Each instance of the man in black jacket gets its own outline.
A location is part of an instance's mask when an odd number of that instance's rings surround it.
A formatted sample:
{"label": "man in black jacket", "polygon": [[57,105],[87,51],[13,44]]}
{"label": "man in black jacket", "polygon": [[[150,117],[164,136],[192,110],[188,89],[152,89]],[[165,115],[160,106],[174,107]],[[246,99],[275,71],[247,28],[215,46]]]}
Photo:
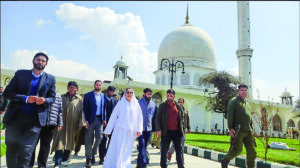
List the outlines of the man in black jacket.
{"label": "man in black jacket", "polygon": [[35,147],[40,133],[41,127],[46,125],[47,114],[49,110],[49,106],[55,101],[55,77],[44,72],[43,71],[48,62],[48,56],[43,53],[37,53],[33,59],[33,70],[18,70],[3,92],[4,97],[10,100],[10,102],[3,118],[3,122],[6,126],[5,138],[5,142],[7,146],[6,157],[7,167],[12,168],[18,167],[19,168],[28,168],[32,153]]}
{"label": "man in black jacket", "polygon": [[175,91],[172,89],[168,89],[167,92],[167,101],[164,102],[160,104],[157,114],[156,119],[156,128],[158,132],[159,136],[161,133],[161,141],[162,145],[161,152],[161,157],[160,166],[163,168],[167,168],[167,153],[169,149],[171,141],[174,143],[176,153],[176,157],[178,168],[184,168],[183,157],[183,150],[181,146],[181,143],[184,132],[183,127],[183,110],[181,106],[176,102],[174,101],[175,95]]}
{"label": "man in black jacket", "polygon": [[[52,140],[55,128],[56,130],[56,127],[59,132],[62,128],[63,124],[62,117],[62,99],[60,94],[56,92],[56,98],[55,102],[51,105],[50,110],[48,114],[47,121],[47,125],[42,127],[41,130],[39,137],[40,143],[40,148],[37,160],[38,160],[38,167],[41,168],[46,168],[46,164],[50,150],[50,144]],[[30,167],[33,167],[35,158],[35,150],[34,150],[31,158]]]}

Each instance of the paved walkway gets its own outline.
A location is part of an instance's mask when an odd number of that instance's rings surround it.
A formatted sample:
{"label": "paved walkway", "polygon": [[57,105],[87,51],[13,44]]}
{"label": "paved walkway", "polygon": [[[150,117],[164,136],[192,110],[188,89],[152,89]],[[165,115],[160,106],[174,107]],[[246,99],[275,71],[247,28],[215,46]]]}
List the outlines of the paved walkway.
{"label": "paved walkway", "polygon": [[[205,159],[187,154],[184,154],[185,163],[185,167],[188,168],[221,168],[220,163],[211,160]],[[85,159],[84,155],[85,151],[84,150],[84,146],[82,146],[80,153],[79,151],[79,156],[71,156],[71,160],[69,164],[68,168],[83,168],[85,165]],[[159,168],[160,166],[160,149],[153,148],[149,146],[150,159],[150,163],[147,168]],[[135,143],[132,155],[132,167],[135,168],[136,166],[136,161],[138,153],[136,149],[136,146],[137,142],[135,142]],[[171,161],[169,164],[168,168],[177,168],[176,160],[174,154]],[[48,167],[52,167],[54,166],[54,162],[52,161],[53,157],[53,154],[49,156],[48,161]],[[6,168],[6,165],[5,156],[1,158],[1,168]],[[98,168],[102,168],[102,165],[99,165],[99,158],[100,157],[96,156],[96,163],[93,167]],[[37,163],[35,162],[34,168],[38,167],[37,166]],[[230,168],[234,168],[234,166],[229,166]],[[39,149],[39,147],[36,148]],[[35,151],[38,152],[38,150]],[[37,158],[37,153],[36,156]]]}

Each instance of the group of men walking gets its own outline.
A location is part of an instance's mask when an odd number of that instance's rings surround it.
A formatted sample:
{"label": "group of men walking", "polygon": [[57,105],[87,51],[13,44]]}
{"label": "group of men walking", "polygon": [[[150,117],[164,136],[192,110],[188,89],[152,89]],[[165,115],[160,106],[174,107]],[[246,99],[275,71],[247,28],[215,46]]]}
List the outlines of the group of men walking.
{"label": "group of men walking", "polygon": [[[95,156],[99,150],[99,164],[103,164],[107,149],[111,139],[111,133],[103,137],[103,133],[115,108],[118,103],[117,99],[113,97],[115,90],[114,86],[108,86],[106,95],[101,91],[102,85],[102,81],[96,80],[94,84],[94,90],[87,93],[82,97],[77,94],[79,87],[75,81],[70,81],[67,86],[67,93],[60,95],[57,93],[55,85],[55,77],[43,71],[47,65],[49,57],[45,54],[40,52],[33,57],[33,70],[18,70],[3,92],[3,96],[10,100],[3,119],[6,128],[5,137],[5,142],[7,146],[6,159],[8,168],[23,167],[32,167],[34,163],[36,145],[40,139],[40,149],[38,157],[38,167],[47,167],[46,163],[50,152],[50,145],[53,138],[51,153],[55,151],[55,167],[67,166],[70,153],[74,150],[76,139],[76,135],[79,136],[79,132],[83,127],[87,128],[84,135],[85,147],[86,167],[88,168],[96,163]],[[184,162],[183,149],[185,138],[185,134],[190,132],[189,116],[184,107],[184,98],[179,98],[177,103],[175,100],[175,92],[172,88],[167,90],[167,99],[158,106],[151,100],[152,96],[152,90],[148,88],[144,89],[143,97],[138,101],[139,107],[134,107],[135,98],[131,101],[134,94],[133,89],[127,87],[126,94],[122,100],[124,107],[131,107],[127,111],[134,111],[138,113],[140,109],[143,117],[138,119],[142,120],[141,132],[136,132],[136,136],[138,141],[138,149],[137,168],[146,168],[150,161],[147,149],[149,143],[154,132],[161,137],[161,154],[160,167],[167,168],[167,160],[171,160],[172,155],[176,150],[176,160],[179,168],[184,168]],[[228,125],[230,129],[230,134],[234,136],[234,125],[241,124],[241,132],[237,137],[237,142],[222,161],[222,167],[226,167],[231,159],[241,152],[242,144],[245,143],[247,154],[247,163],[248,167],[253,167],[254,160],[256,156],[252,134],[251,117],[249,113],[246,109],[247,104],[245,99],[247,92],[247,86],[241,85],[239,88],[239,95],[230,102],[228,108]],[[109,133],[113,131],[114,123],[109,123]],[[118,109],[118,113],[126,110],[122,109]],[[118,116],[114,114],[114,122]],[[173,143],[172,147],[169,149],[171,142]],[[2,106],[0,110],[3,114]]]}

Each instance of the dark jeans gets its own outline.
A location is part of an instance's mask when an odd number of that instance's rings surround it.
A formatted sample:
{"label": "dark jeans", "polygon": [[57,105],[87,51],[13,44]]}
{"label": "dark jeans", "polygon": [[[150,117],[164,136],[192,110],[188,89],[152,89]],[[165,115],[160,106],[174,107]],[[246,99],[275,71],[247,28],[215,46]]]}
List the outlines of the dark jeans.
{"label": "dark jeans", "polygon": [[147,153],[147,149],[146,151],[151,135],[150,137],[151,133],[150,131],[143,131],[141,136],[138,137],[138,152],[139,152],[137,160],[137,165],[142,167],[146,167],[148,158]]}
{"label": "dark jeans", "polygon": [[[56,128],[56,126],[43,126],[41,129],[40,135],[39,136],[40,144],[40,148],[37,160],[38,162],[38,167],[46,167],[46,163],[49,155],[50,149],[50,144],[52,140],[54,131]],[[31,159],[30,166],[33,166],[34,165],[35,155],[35,148],[32,155]]]}
{"label": "dark jeans", "polygon": [[162,168],[167,168],[167,155],[170,145],[171,141],[172,141],[175,147],[176,155],[176,159],[178,167],[179,168],[184,168],[183,164],[184,164],[183,148],[181,147],[182,136],[179,130],[167,130],[167,136],[161,136],[161,141],[162,145],[161,152],[161,160],[160,164]]}
{"label": "dark jeans", "polygon": [[56,152],[55,150],[55,166],[59,166],[63,164],[61,163],[67,161],[70,153],[70,150],[63,150],[65,151],[61,150],[57,150]]}
{"label": "dark jeans", "polygon": [[7,144],[6,159],[7,167],[10,168],[28,168],[32,154],[37,142],[40,133],[41,127],[39,121],[38,114],[36,113],[34,114],[30,114],[16,113],[14,117],[11,119],[9,121],[6,125],[5,140],[6,146]]}
{"label": "dark jeans", "polygon": [[[108,145],[106,146],[107,141],[107,137],[103,136],[105,135],[103,134],[101,142],[99,146],[99,157],[100,161],[104,161],[104,157],[106,156],[107,150],[109,146],[111,138],[113,132],[109,135],[108,136],[109,140],[108,141]],[[105,127],[103,127],[103,132],[105,129]]]}

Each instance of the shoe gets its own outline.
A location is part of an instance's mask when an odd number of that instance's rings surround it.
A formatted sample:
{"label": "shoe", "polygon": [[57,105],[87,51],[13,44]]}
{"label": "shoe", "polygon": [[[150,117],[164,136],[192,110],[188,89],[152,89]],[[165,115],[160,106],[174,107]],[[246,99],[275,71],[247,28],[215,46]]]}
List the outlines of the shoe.
{"label": "shoe", "polygon": [[168,161],[171,161],[172,156],[173,155],[168,153],[167,158]]}
{"label": "shoe", "polygon": [[63,163],[63,167],[67,167],[68,165],[68,161],[64,161]]}
{"label": "shoe", "polygon": [[91,161],[92,165],[96,164],[95,163],[95,157],[93,155]]}
{"label": "shoe", "polygon": [[104,161],[102,160],[100,160],[99,163],[99,165],[103,165]]}
{"label": "shoe", "polygon": [[154,144],[152,144],[151,145],[154,149]]}
{"label": "shoe", "polygon": [[156,146],[156,149],[161,149],[161,147]]}
{"label": "shoe", "polygon": [[228,162],[225,158],[221,160],[221,167],[224,168],[228,168],[229,160]]}
{"label": "shoe", "polygon": [[85,167],[87,168],[91,168],[91,159],[86,159],[86,163]]}

